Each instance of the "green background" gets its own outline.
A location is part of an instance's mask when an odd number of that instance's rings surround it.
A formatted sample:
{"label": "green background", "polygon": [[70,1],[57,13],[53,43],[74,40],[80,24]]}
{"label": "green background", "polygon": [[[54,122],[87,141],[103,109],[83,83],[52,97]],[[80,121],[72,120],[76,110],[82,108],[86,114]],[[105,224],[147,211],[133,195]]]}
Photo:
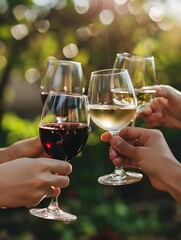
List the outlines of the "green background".
{"label": "green background", "polygon": [[[170,15],[172,9],[166,5],[166,1],[161,1],[161,5],[156,1],[131,0],[125,1],[102,0],[82,1],[52,1],[46,6],[38,6],[32,0],[14,1],[0,0],[0,7],[0,146],[4,147],[18,140],[38,135],[38,124],[42,106],[41,104],[39,88],[43,69],[47,57],[52,56],[61,59],[81,61],[84,73],[86,92],[91,71],[99,69],[112,67],[117,52],[132,52],[138,54],[154,55],[155,59],[158,83],[163,84],[168,84],[180,90],[181,48],[181,20],[174,15]],[[102,130],[92,124],[90,136],[84,149],[76,158],[72,160],[73,172],[70,176],[71,182],[69,187],[63,190],[59,199],[61,207],[76,214],[79,218],[76,222],[65,224],[61,222],[39,219],[31,216],[26,208],[6,209],[0,209],[0,239],[5,240],[105,240],[159,240],[172,239],[177,240],[181,239],[180,229],[181,225],[181,208],[168,194],[154,190],[146,176],[141,182],[129,186],[113,187],[100,186],[97,181],[98,176],[113,171],[113,166],[108,157],[108,144],[101,142],[100,137]],[[160,128],[164,135],[174,155],[179,160],[181,155],[180,144],[180,130]],[[106,25],[100,20],[100,13],[111,23]],[[154,18],[150,13],[156,9],[160,14]],[[49,199],[41,201],[40,206],[47,206]],[[140,120],[136,125],[146,127],[145,123]],[[89,7],[85,4],[89,1]],[[101,12],[108,9],[108,12]]]}

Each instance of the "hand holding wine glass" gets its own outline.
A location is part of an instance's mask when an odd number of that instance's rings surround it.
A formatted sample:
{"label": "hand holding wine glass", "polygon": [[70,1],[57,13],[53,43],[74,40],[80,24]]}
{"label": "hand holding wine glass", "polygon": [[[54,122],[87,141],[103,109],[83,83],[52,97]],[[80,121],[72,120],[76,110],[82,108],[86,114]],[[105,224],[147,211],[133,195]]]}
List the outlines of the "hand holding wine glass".
{"label": "hand holding wine glass", "polygon": [[[89,125],[90,123],[88,111],[88,99],[86,95],[81,95],[61,93],[50,91],[46,101],[43,108],[39,126],[39,131],[40,139],[45,150],[51,158],[55,158],[61,160],[69,161],[77,155],[83,148],[87,140],[89,132]],[[50,205],[46,208],[40,209],[35,208],[30,210],[31,214],[41,218],[58,220],[63,221],[73,221],[77,219],[76,216],[62,211],[58,205],[58,196],[52,198]]]}
{"label": "hand holding wine glass", "polygon": [[[106,69],[104,70],[99,70],[91,73],[88,92],[89,104],[89,110],[91,118],[96,125],[103,129],[109,131],[113,135],[117,135],[121,129],[127,126],[131,121],[133,119],[136,112],[136,99],[133,86],[127,70],[125,69]],[[111,174],[99,177],[98,181],[102,184],[107,185],[121,185],[133,183],[138,181],[142,179],[142,174],[134,172],[127,172],[122,168],[116,167],[115,171]]]}
{"label": "hand holding wine glass", "polygon": [[[156,96],[156,92],[155,87],[157,84],[156,74],[155,70],[155,66],[154,57],[152,56],[142,56],[133,54],[125,53],[118,53],[115,60],[114,64],[114,68],[123,68],[128,70],[135,92],[137,99],[137,113],[140,113],[150,106]],[[135,126],[136,114],[133,120],[132,126]]]}

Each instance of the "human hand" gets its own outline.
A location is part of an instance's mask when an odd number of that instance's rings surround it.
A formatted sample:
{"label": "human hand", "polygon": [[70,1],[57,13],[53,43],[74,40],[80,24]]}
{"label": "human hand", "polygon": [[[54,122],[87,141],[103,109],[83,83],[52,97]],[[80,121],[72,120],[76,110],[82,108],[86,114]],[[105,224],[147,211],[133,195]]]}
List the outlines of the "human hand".
{"label": "human hand", "polygon": [[160,85],[156,87],[156,93],[157,97],[154,101],[151,106],[142,113],[137,116],[142,118],[147,123],[149,127],[155,127],[162,126],[170,128],[181,128],[181,92],[170,86],[166,85]]}
{"label": "human hand", "polygon": [[33,206],[38,204],[43,198],[52,196],[57,195],[61,192],[57,190],[69,186],[69,178],[67,175],[71,173],[72,167],[68,162],[59,160],[44,158],[20,158],[15,160],[0,164],[0,192],[2,193],[0,196],[0,207],[10,207],[29,206]]}
{"label": "human hand", "polygon": [[179,189],[181,188],[178,185],[178,179],[176,179],[177,173],[181,174],[181,165],[175,158],[171,152],[162,134],[159,130],[148,129],[128,127],[121,130],[118,136],[111,136],[111,134],[107,132],[101,135],[102,141],[106,142],[110,142],[111,146],[109,150],[109,156],[115,166],[132,167],[136,167],[141,169],[148,177],[150,181],[154,188],[164,191],[168,192],[177,199],[180,198],[181,202],[181,197],[180,190],[177,191],[177,185]]}
{"label": "human hand", "polygon": [[33,138],[26,139],[24,140],[18,141],[8,147],[1,149],[0,150],[0,163],[5,162],[13,160],[17,158],[28,157],[32,158],[39,157],[48,157],[47,153],[45,152],[43,147],[38,136]]}

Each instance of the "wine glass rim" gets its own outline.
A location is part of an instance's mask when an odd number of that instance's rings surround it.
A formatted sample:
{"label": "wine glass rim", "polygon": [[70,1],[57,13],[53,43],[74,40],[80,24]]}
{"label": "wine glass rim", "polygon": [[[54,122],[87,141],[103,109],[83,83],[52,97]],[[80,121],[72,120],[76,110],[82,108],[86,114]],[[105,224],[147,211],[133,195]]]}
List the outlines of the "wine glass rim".
{"label": "wine glass rim", "polygon": [[128,70],[123,68],[110,68],[106,69],[102,69],[91,72],[92,75],[104,75],[109,76],[107,75],[117,74],[124,73],[128,72]]}
{"label": "wine glass rim", "polygon": [[57,64],[61,63],[60,64],[62,63],[69,64],[74,64],[81,65],[81,62],[69,60],[64,60],[54,59],[50,59],[47,61],[51,63],[56,62]]}
{"label": "wine glass rim", "polygon": [[50,90],[48,95],[56,95],[56,96],[60,95],[72,97],[83,98],[87,98],[88,96],[84,94],[73,93],[59,92],[51,90],[51,92]]}
{"label": "wine glass rim", "polygon": [[154,59],[154,56],[152,55],[142,55],[131,53],[124,52],[122,53],[117,53],[117,57],[122,56],[125,58],[129,59],[130,58],[134,58],[132,59],[136,58],[135,59],[139,58],[146,59]]}

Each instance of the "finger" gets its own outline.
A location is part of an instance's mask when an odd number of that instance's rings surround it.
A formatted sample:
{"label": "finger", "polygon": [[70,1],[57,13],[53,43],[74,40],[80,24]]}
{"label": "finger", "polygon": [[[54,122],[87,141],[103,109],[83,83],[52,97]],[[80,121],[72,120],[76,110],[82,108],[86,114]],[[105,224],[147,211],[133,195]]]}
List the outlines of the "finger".
{"label": "finger", "polygon": [[120,137],[119,136],[116,136],[112,137],[112,138],[110,142],[112,146],[116,151],[122,155],[127,158],[131,158],[131,159],[136,157],[136,150],[137,148],[130,144]]}
{"label": "finger", "polygon": [[61,189],[59,188],[55,188],[54,194],[55,196],[59,196],[61,192]]}
{"label": "finger", "polygon": [[138,168],[138,166],[136,162],[129,158],[124,156],[121,154],[120,154],[111,146],[109,150],[109,156],[115,166],[119,167],[123,166],[121,167],[134,167]]}
{"label": "finger", "polygon": [[138,115],[142,117],[145,116],[146,117],[151,115],[153,112],[151,108],[150,107],[146,109],[145,108],[144,112],[143,112]]}
{"label": "finger", "polygon": [[109,158],[112,160],[118,157],[118,152],[111,146],[109,149]]}
{"label": "finger", "polygon": [[158,112],[154,113],[151,114],[153,115],[148,116],[144,114],[142,115],[142,119],[150,124],[158,124],[159,123],[160,124],[162,122],[163,118],[163,114]]}
{"label": "finger", "polygon": [[48,161],[50,165],[50,171],[54,173],[57,173],[61,175],[63,174],[68,175],[72,172],[72,165],[69,163],[65,161],[61,160],[51,159],[51,160],[49,159]]}
{"label": "finger", "polygon": [[[137,127],[136,128],[132,127],[126,127],[122,129],[119,134],[120,137],[127,140],[127,139],[131,140],[135,140],[138,139],[144,135],[148,132],[148,129],[141,128]],[[111,138],[110,143],[114,137],[117,137],[118,137],[119,136],[115,136]],[[119,139],[117,138],[117,142]],[[121,142],[121,139],[120,140]],[[112,146],[112,143],[111,144]]]}
{"label": "finger", "polygon": [[118,167],[126,167],[139,168],[136,162],[131,160],[132,159],[126,159],[118,157],[119,158],[116,158],[112,161],[115,166]]}
{"label": "finger", "polygon": [[56,196],[60,195],[61,189],[53,186],[49,186],[51,187],[48,187],[46,197],[47,198],[54,196]]}
{"label": "finger", "polygon": [[51,181],[51,185],[57,188],[64,188],[68,186],[70,182],[70,180],[68,176],[64,175],[55,175],[53,174]]}
{"label": "finger", "polygon": [[172,97],[173,92],[173,88],[167,85],[160,85],[156,87],[156,95],[159,97],[163,97],[168,99]]}
{"label": "finger", "polygon": [[106,132],[101,135],[101,140],[104,142],[109,142],[111,138],[111,134],[108,132]]}

